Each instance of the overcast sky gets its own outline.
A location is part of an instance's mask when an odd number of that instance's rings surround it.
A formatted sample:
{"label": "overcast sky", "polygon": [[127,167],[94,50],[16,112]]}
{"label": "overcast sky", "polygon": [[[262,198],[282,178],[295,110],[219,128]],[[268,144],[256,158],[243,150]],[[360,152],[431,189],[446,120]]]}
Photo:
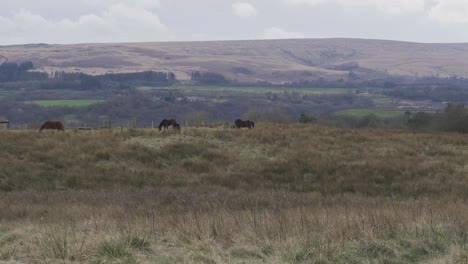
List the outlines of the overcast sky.
{"label": "overcast sky", "polygon": [[0,45],[35,43],[131,42],[208,40],[303,38],[317,38],[342,37],[384,39],[424,42],[468,42],[468,0],[251,0],[247,1],[215,0],[42,0],[0,0]]}

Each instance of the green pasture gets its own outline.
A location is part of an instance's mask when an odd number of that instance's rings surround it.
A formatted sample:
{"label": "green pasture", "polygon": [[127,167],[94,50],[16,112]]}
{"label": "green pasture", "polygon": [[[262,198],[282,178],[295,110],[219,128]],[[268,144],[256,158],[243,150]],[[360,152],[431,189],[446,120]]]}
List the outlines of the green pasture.
{"label": "green pasture", "polygon": [[395,103],[393,103],[393,98],[389,96],[381,95],[376,95],[371,97],[374,102],[376,107],[381,108],[383,108],[391,106]]}
{"label": "green pasture", "polygon": [[103,102],[103,100],[37,100],[31,102],[35,104],[44,107],[52,107],[56,106],[73,107],[82,107],[97,103]]}
{"label": "green pasture", "polygon": [[4,90],[0,90],[0,97],[13,95],[17,93],[17,91]]}
{"label": "green pasture", "polygon": [[346,110],[335,112],[336,115],[345,116],[358,117],[362,117],[370,115],[374,115],[381,118],[391,118],[400,117],[404,115],[404,113],[408,110],[393,110],[371,109],[349,109],[351,110]]}

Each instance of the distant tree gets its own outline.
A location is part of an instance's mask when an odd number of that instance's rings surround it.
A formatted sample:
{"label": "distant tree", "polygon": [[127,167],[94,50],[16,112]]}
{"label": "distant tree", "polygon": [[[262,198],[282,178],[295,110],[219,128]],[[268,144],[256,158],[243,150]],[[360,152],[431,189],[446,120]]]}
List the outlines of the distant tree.
{"label": "distant tree", "polygon": [[92,90],[99,89],[102,87],[101,83],[97,77],[87,75],[87,76],[82,78],[81,83],[81,88],[85,90]]}
{"label": "distant tree", "polygon": [[384,88],[392,88],[396,87],[396,84],[393,82],[389,81],[385,81],[384,84]]}
{"label": "distant tree", "polygon": [[201,79],[201,73],[199,71],[195,71],[191,73],[191,79],[192,81],[196,81]]}
{"label": "distant tree", "polygon": [[34,66],[32,62],[31,61],[28,61],[21,63],[19,67],[19,70],[22,71],[27,71],[34,68]]}
{"label": "distant tree", "polygon": [[169,81],[175,81],[176,80],[176,76],[173,72],[169,72],[167,78]]}
{"label": "distant tree", "polygon": [[437,114],[435,118],[435,124],[438,129],[445,131],[453,131],[461,133],[468,133],[468,114],[464,104],[449,104],[442,113]]}
{"label": "distant tree", "polygon": [[18,64],[13,62],[5,62],[0,65],[0,71],[3,72],[14,72],[18,71]]}
{"label": "distant tree", "polygon": [[313,116],[302,113],[299,118],[299,122],[302,123],[306,124],[307,123],[315,123],[317,122],[317,118]]}
{"label": "distant tree", "polygon": [[416,129],[427,129],[431,127],[431,123],[433,119],[433,115],[429,113],[425,112],[418,112],[416,113],[411,115],[408,119],[407,124],[409,128]]}

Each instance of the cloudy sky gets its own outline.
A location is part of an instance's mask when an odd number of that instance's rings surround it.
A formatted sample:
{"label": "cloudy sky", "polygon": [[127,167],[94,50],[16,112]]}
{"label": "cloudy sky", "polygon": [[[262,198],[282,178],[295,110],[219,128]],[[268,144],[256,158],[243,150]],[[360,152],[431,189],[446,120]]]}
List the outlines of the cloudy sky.
{"label": "cloudy sky", "polygon": [[79,0],[0,0],[0,45],[34,43],[128,42],[206,40],[305,38],[345,37],[400,40],[422,42],[468,42],[468,0],[239,0]]}

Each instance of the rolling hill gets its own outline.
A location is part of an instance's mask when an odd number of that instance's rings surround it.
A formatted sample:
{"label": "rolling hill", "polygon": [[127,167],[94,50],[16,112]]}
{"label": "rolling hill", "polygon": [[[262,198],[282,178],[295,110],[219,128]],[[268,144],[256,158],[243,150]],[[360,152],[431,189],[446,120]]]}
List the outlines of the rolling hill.
{"label": "rolling hill", "polygon": [[116,43],[112,44],[84,44],[62,45],[36,44],[5,46],[0,46],[0,63],[5,61],[16,62],[31,60],[39,71],[49,72],[60,70],[73,72],[77,71],[92,74],[142,71],[149,70],[175,72],[178,79],[188,80],[192,71],[207,71],[220,73],[229,78],[247,82],[266,81],[276,83],[303,80],[315,80],[319,78],[334,80],[347,78],[350,71],[357,73],[360,77],[369,79],[389,75],[418,76],[449,76],[468,77],[468,44],[428,44],[381,40],[349,39],[292,39],[286,40],[213,41],[205,42]]}

